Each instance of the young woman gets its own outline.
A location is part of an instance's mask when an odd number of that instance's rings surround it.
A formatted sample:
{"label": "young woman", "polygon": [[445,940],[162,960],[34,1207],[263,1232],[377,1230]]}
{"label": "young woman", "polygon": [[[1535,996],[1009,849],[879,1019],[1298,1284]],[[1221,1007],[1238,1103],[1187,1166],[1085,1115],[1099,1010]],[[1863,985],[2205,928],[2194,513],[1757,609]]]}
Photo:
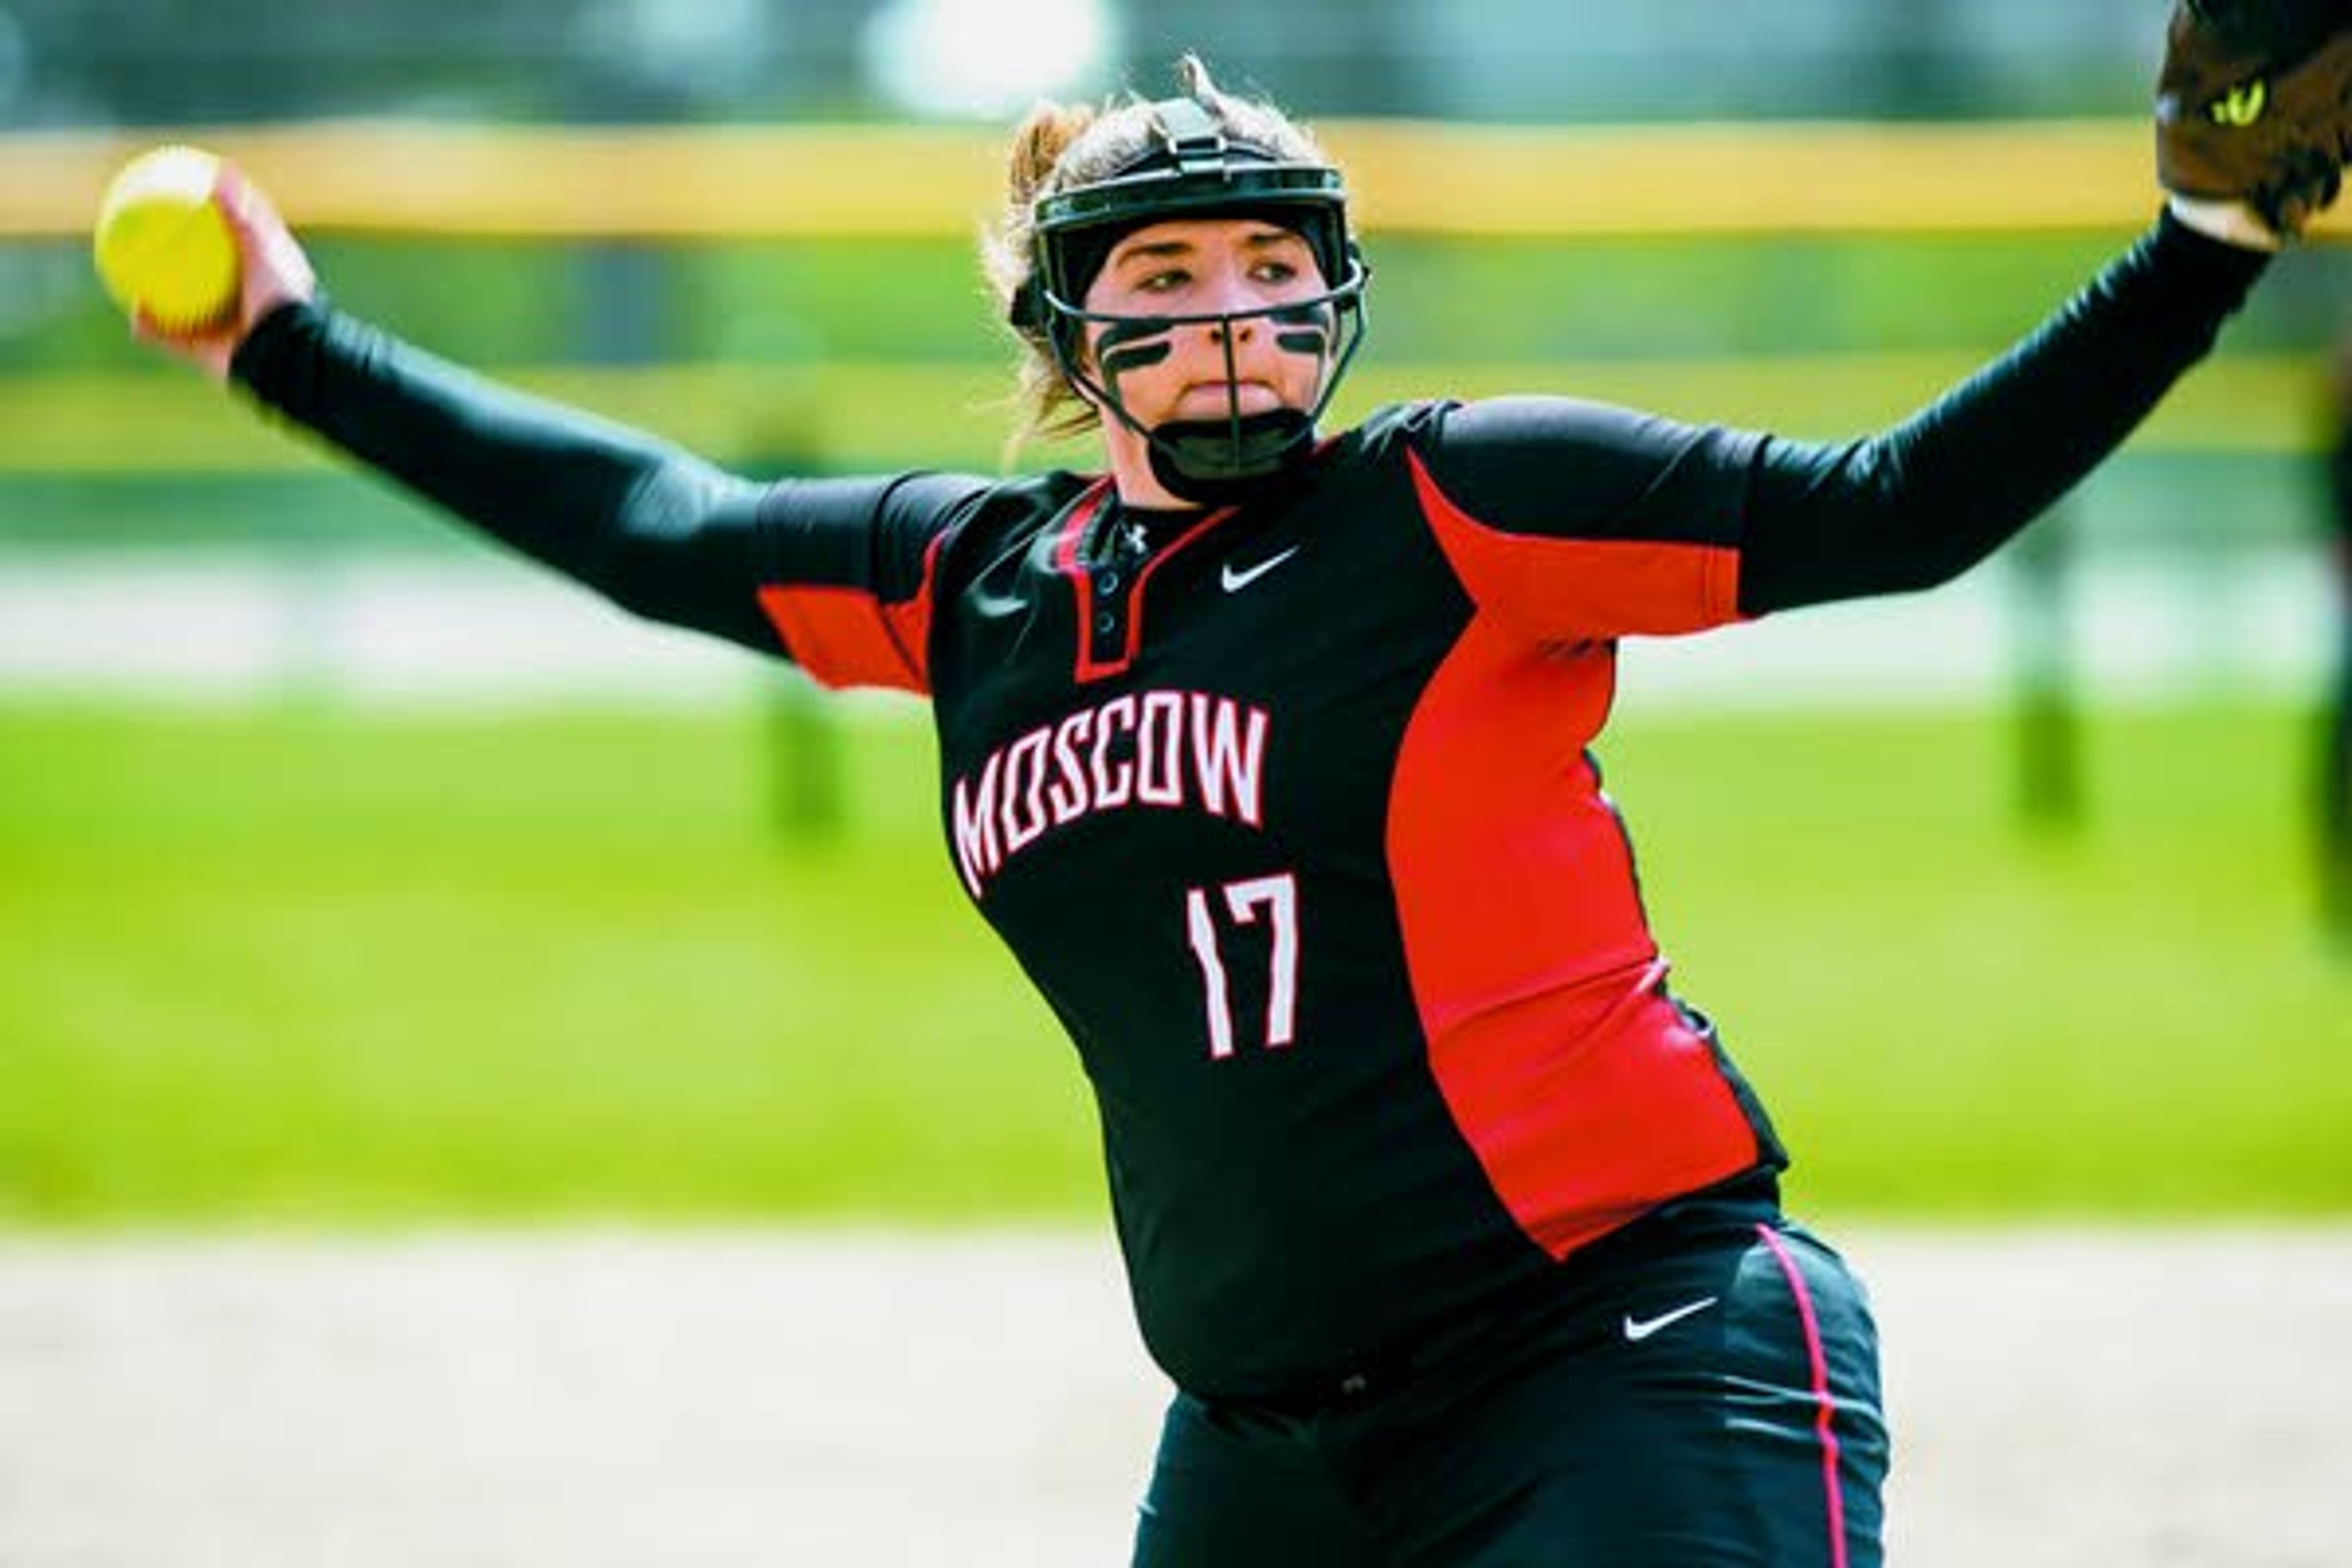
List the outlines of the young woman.
{"label": "young woman", "polygon": [[1135,1541],[1143,1564],[1570,1563],[1626,1568],[1877,1563],[1887,1448],[1866,1302],[1839,1258],[1779,1210],[1781,1145],[1705,1018],[1669,991],[1622,828],[1587,750],[1610,710],[1616,642],[1943,581],[1985,555],[2112,449],[2211,342],[2261,272],[2274,225],[2314,205],[2311,174],[2191,195],[2013,353],[1904,425],[1847,446],[1811,445],[1544,396],[1396,405],[1335,437],[1317,423],[1362,334],[1365,279],[1339,173],[1308,136],[1269,106],[1224,95],[1188,59],[1179,98],[1035,113],[1013,143],[1010,202],[986,257],[1041,423],[1099,424],[1105,472],[1010,479],[935,473],[753,483],[655,443],[476,381],[327,306],[285,226],[232,172],[222,191],[244,247],[244,305],[233,327],[173,347],[424,496],[632,608],[795,660],[824,683],[895,686],[929,697],[940,738],[942,826],[959,879],[1063,1021],[1097,1092],[1120,1239],[1146,1342],[1177,1386]]}

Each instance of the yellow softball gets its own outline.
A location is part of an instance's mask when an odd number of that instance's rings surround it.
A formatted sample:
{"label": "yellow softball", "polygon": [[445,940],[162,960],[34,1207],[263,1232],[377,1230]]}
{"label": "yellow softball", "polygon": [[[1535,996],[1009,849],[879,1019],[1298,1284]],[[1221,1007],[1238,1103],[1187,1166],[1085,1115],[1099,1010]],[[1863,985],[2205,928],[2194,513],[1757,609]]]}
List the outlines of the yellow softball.
{"label": "yellow softball", "polygon": [[187,331],[225,321],[236,310],[241,283],[236,238],[214,195],[220,160],[197,148],[169,144],[137,155],[120,170],[106,188],[94,230],[93,251],[97,270],[109,292],[127,314],[142,309],[156,324],[169,331]]}

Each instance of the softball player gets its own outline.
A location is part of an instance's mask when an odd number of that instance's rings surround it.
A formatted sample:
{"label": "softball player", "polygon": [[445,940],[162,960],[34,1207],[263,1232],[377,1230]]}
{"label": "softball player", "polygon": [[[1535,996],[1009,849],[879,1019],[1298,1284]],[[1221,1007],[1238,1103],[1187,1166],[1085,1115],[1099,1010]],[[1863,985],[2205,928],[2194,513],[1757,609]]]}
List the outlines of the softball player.
{"label": "softball player", "polygon": [[1589,749],[1609,713],[1619,639],[1690,632],[1810,604],[1937,584],[1985,555],[2112,449],[2210,342],[2265,266],[2263,228],[2232,201],[2169,212],[2039,331],[1963,387],[1875,438],[1819,446],[1549,397],[1409,403],[1327,437],[1318,419],[1363,336],[1366,279],[1339,173],[1305,132],[1267,105],[1225,95],[1188,58],[1178,98],[1034,114],[1013,143],[1010,200],[986,258],[1042,423],[1098,422],[1106,471],[1003,479],[939,472],[753,483],[653,442],[474,380],[325,304],[284,226],[233,174],[224,188],[246,252],[247,303],[236,329],[180,345],[285,416],[625,606],[794,660],[825,684],[897,687],[929,698],[940,737],[940,826],[958,879],[1061,1019],[1096,1091],[1120,1242],[1145,1342],[1177,1387],[1136,1533],[1135,1562],[1153,1565],[1576,1564],[1629,1568],[1878,1563],[1887,1445],[1867,1302],[1838,1256],[1780,1212],[1780,1142],[1706,1018],[1675,994],[1645,918],[1629,841]]}

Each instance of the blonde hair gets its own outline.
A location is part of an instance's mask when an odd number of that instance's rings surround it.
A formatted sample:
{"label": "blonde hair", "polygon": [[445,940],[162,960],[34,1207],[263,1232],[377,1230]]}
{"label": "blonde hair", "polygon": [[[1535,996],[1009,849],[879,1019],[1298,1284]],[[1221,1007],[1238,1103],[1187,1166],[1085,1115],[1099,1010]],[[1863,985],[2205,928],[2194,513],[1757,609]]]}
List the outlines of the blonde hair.
{"label": "blonde hair", "polygon": [[[1013,133],[1009,152],[1007,198],[998,219],[981,236],[981,266],[1001,321],[1035,276],[1034,205],[1045,196],[1105,180],[1151,152],[1160,133],[1150,101],[1132,92],[1097,106],[1040,102]],[[1015,451],[1028,438],[1074,436],[1098,424],[1098,414],[1065,379],[1048,338],[1052,323],[1042,316],[1033,323],[1012,328],[1019,342],[1018,392],[1021,422],[1009,445]],[[1181,92],[1205,109],[1227,137],[1263,148],[1286,161],[1323,163],[1332,162],[1311,134],[1267,101],[1229,95],[1215,85],[1204,62],[1188,51],[1176,64]]]}

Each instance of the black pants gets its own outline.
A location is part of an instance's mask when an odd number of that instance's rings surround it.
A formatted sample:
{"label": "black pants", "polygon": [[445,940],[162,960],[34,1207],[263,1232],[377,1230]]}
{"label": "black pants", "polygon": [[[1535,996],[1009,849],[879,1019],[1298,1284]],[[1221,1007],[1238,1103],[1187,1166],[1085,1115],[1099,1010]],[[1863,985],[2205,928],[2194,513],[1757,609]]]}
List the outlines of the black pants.
{"label": "black pants", "polygon": [[1211,1403],[1181,1393],[1170,1409],[1136,1541],[1135,1568],[1878,1568],[1887,1440],[1880,1406],[1875,1332],[1863,1289],[1835,1254],[1763,1200],[1694,1199],[1640,1223],[1639,1233],[1563,1267],[1550,1288],[1396,1381],[1347,1379],[1322,1399],[1266,1405]]}

